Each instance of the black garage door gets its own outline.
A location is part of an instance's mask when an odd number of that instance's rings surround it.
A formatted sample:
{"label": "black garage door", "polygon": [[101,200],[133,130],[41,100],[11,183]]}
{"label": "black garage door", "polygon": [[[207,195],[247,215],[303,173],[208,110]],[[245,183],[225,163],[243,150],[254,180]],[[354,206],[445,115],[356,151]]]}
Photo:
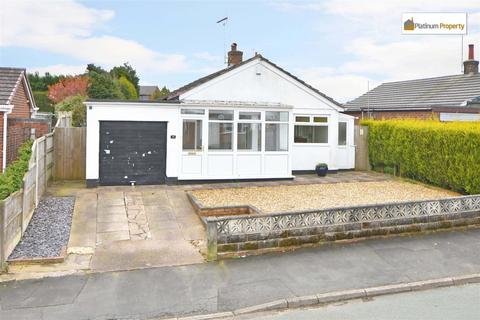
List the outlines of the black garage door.
{"label": "black garage door", "polygon": [[141,184],[164,184],[166,173],[166,146],[167,122],[142,122],[134,121],[130,122],[118,121],[100,121],[100,147],[99,151],[100,155],[100,184],[104,185]]}

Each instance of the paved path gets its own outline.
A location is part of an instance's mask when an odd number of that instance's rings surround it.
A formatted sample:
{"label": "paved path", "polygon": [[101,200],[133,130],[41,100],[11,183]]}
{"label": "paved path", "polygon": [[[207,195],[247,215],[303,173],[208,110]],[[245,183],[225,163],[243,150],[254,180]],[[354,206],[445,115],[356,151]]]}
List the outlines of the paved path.
{"label": "paved path", "polygon": [[173,267],[167,267],[121,272],[113,272],[6,283],[0,285],[0,319],[88,319],[143,318],[221,312],[268,302],[279,299],[342,290],[455,276],[480,272],[480,228],[462,232],[443,232],[420,236],[369,240],[353,244],[336,244],[279,255],[267,255],[242,259]]}
{"label": "paved path", "polygon": [[378,319],[387,320],[441,320],[445,319],[452,320],[469,320],[480,319],[480,284],[471,284],[471,285],[443,288],[384,296],[380,296],[368,301],[358,300],[315,308],[291,310],[283,312],[267,313],[228,318],[224,320],[245,320],[249,319],[264,320],[305,320],[318,319],[341,320],[347,319],[364,320]]}

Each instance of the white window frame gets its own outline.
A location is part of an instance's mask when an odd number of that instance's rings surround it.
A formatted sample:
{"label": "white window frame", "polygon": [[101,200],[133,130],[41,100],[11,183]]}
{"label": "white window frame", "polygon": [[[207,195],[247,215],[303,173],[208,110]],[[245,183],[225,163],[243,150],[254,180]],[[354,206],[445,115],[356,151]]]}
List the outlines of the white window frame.
{"label": "white window frame", "polygon": [[[264,136],[265,138],[264,132],[265,128],[264,124],[265,115],[263,111],[257,110],[244,110],[240,109],[235,111],[235,122],[234,126],[235,136],[235,152],[254,154],[255,153],[262,153],[265,149]],[[251,124],[251,123],[260,125],[260,131],[261,137],[260,150],[255,151],[242,149],[238,149],[238,124]],[[240,113],[256,113],[260,114],[260,119],[240,119]]]}
{"label": "white window frame", "polygon": [[[263,134],[262,139],[262,149],[266,154],[271,153],[275,154],[284,153],[289,153],[291,148],[290,142],[290,127],[289,122],[290,116],[290,112],[285,110],[265,110],[264,113],[264,120],[262,123],[262,130]],[[287,150],[267,151],[266,148],[266,125],[269,124],[286,124],[287,126]],[[287,114],[287,119],[283,121],[279,120],[280,121],[267,121],[266,113],[268,112],[286,112]]]}
{"label": "white window frame", "polygon": [[[330,145],[331,138],[330,136],[329,127],[331,123],[329,115],[321,114],[294,114],[293,117],[293,141],[294,145],[313,146],[317,145],[320,146],[325,146]],[[295,142],[295,126],[320,126],[327,127],[327,132],[328,138],[326,143],[317,143],[299,142]],[[309,117],[309,122],[296,122],[296,117]],[[327,119],[327,121],[325,122],[314,122],[314,117],[322,117]]]}
{"label": "white window frame", "polygon": [[[209,108],[206,113],[207,128],[207,132],[208,138],[206,148],[208,152],[218,153],[225,152],[236,152],[236,124],[235,126],[236,120],[236,110],[228,108]],[[209,139],[210,135],[210,123],[228,123],[232,124],[231,138],[231,142],[232,146],[231,149],[210,149],[209,147],[210,143]],[[232,112],[232,120],[211,120],[209,116],[211,111],[225,111]]]}

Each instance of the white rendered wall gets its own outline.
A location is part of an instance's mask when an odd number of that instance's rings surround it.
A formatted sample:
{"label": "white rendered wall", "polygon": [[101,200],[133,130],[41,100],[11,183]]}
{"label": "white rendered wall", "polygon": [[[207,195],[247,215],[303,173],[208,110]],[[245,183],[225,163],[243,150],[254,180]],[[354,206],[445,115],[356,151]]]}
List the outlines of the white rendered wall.
{"label": "white rendered wall", "polygon": [[[181,151],[181,138],[178,133],[181,129],[181,123],[179,117],[179,110],[177,105],[142,103],[133,103],[129,104],[121,103],[87,103],[87,136],[86,141],[87,145],[86,152],[86,179],[99,179],[99,143],[100,121],[163,121],[167,122],[167,149],[166,172],[167,177],[176,177]],[[172,139],[171,135],[175,135],[176,139]]]}

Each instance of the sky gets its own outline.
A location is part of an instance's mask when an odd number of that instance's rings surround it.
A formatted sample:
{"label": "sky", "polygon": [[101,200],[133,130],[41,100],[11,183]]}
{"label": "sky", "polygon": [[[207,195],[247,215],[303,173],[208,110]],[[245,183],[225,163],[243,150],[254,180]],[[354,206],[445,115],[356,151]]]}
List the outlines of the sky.
{"label": "sky", "polygon": [[[165,86],[174,89],[224,67],[224,50],[229,48],[232,42],[238,43],[238,49],[243,51],[245,60],[257,52],[340,102],[351,100],[383,82],[456,74],[461,73],[461,63],[466,57],[466,48],[469,43],[476,44],[476,58],[480,58],[480,0],[391,0],[320,0],[316,1],[272,0],[188,0],[124,0],[112,1],[36,0],[0,0],[0,66],[25,67],[30,72],[61,74],[81,74],[89,62],[108,68],[128,62],[137,70],[141,84]],[[401,35],[402,12],[468,12],[468,35],[464,37],[464,55],[462,58],[462,38],[457,35]],[[215,22],[227,15],[229,19],[225,27]]]}

